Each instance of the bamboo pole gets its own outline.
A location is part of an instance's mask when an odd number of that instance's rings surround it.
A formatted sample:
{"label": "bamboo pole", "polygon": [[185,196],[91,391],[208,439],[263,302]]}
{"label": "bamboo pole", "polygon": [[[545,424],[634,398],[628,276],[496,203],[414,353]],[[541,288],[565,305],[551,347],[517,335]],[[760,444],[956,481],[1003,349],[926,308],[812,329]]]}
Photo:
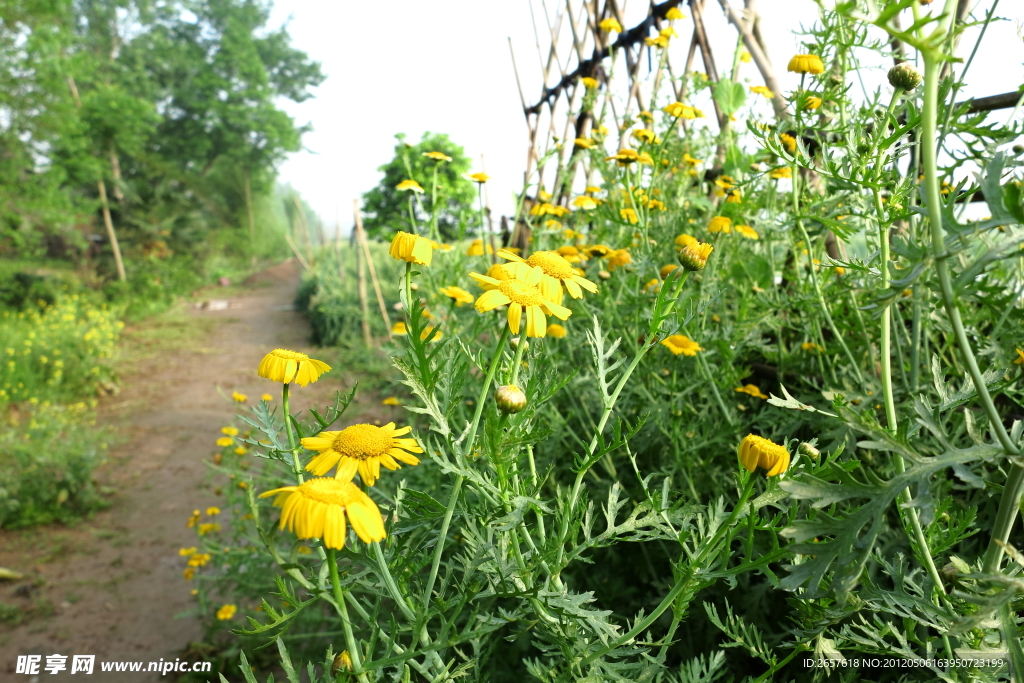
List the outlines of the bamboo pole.
{"label": "bamboo pole", "polygon": [[301,229],[302,227],[308,263],[312,266],[314,263],[314,259],[312,251],[311,239],[311,235],[306,217],[300,201],[297,194],[293,194],[292,198],[297,210]]}
{"label": "bamboo pole", "polygon": [[363,334],[364,342],[367,348],[372,347],[372,339],[370,331],[368,302],[367,298],[365,268],[365,259],[358,245],[358,231],[354,231],[352,238],[355,243],[354,253],[356,261],[357,289],[360,306],[362,330]]}
{"label": "bamboo pole", "polygon": [[[106,190],[106,185],[101,173],[97,182],[105,228],[111,245],[119,280],[126,281],[126,273],[116,233],[112,222]],[[82,105],[74,78],[68,75],[67,81],[77,108],[81,109]]]}
{"label": "bamboo pole", "polygon": [[[355,225],[357,240],[364,254],[369,270],[376,297],[380,311],[389,339],[393,339],[392,328],[391,322],[386,309],[386,305],[384,301],[373,261],[362,225],[361,214],[358,198],[353,200],[354,207]],[[365,293],[365,282],[363,288]]]}
{"label": "bamboo pole", "polygon": [[302,255],[289,234],[286,233],[284,236],[295,257],[307,272],[311,270],[311,266]]}

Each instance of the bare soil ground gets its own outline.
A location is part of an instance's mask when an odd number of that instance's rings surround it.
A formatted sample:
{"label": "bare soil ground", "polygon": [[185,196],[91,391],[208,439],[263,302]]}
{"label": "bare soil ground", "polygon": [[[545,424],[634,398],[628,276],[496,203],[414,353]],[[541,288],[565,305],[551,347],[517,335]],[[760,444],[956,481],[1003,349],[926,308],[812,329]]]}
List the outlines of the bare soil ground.
{"label": "bare soil ground", "polygon": [[[220,429],[239,411],[230,394],[236,390],[255,400],[265,392],[277,394],[280,388],[257,376],[256,369],[263,354],[277,346],[311,353],[308,322],[291,308],[299,275],[295,263],[287,262],[252,276],[243,286],[203,292],[207,298],[227,299],[231,305],[223,310],[199,309],[189,303],[126,330],[120,394],[101,400],[98,421],[118,434],[105,465],[97,472],[97,481],[112,490],[109,508],[72,527],[56,526],[0,532],[0,565],[25,573],[24,581],[0,583],[0,602],[19,608],[23,619],[16,627],[0,622],[0,681],[75,681],[83,677],[69,674],[72,654],[96,655],[96,667],[87,681],[129,683],[174,680],[154,673],[102,673],[100,661],[145,661],[173,660],[202,635],[189,585],[182,578],[184,563],[177,549],[194,544],[194,534],[185,524],[192,510],[218,504],[203,463],[210,458]],[[295,391],[295,406],[329,403],[337,389],[350,389],[355,379],[351,363],[342,363],[316,384]],[[17,655],[43,655],[68,655],[68,669],[55,675],[42,670],[37,677],[15,674]]]}

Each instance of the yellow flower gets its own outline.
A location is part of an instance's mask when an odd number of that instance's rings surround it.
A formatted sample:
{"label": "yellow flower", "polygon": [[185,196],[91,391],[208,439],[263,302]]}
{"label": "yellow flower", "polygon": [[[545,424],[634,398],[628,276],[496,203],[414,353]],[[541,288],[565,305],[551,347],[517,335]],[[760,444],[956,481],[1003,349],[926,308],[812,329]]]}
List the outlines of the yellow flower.
{"label": "yellow flower", "polygon": [[584,149],[591,149],[595,143],[591,138],[582,137],[580,138],[574,138],[574,146]]}
{"label": "yellow flower", "polygon": [[736,388],[735,391],[741,393],[745,393],[756,398],[767,399],[769,396],[764,395],[756,385],[752,384],[748,384],[741,387]]}
{"label": "yellow flower", "polygon": [[648,111],[641,111],[637,113],[639,118],[644,121],[649,122],[653,121],[653,114]]}
{"label": "yellow flower", "polygon": [[179,555],[185,557],[191,556],[197,552],[197,547],[190,547],[188,548],[183,548],[179,549]]}
{"label": "yellow flower", "polygon": [[424,328],[420,335],[420,340],[423,341],[438,342],[443,338],[443,332],[438,329],[435,334],[435,329],[432,325]]}
{"label": "yellow flower", "polygon": [[482,239],[475,239],[471,244],[467,250],[467,256],[479,256],[493,253],[493,248],[489,245],[485,246]]}
{"label": "yellow flower", "polygon": [[751,86],[750,88],[751,92],[761,95],[768,99],[773,99],[775,95],[768,87],[761,85],[757,86]]}
{"label": "yellow flower", "polygon": [[211,555],[206,553],[195,553],[190,556],[188,563],[188,567],[192,567],[199,568],[205,566],[211,558]]}
{"label": "yellow flower", "polygon": [[748,239],[757,240],[759,239],[759,235],[752,227],[745,225],[736,225],[735,230],[744,237]]}
{"label": "yellow flower", "polygon": [[401,405],[397,397],[391,396],[382,400],[382,405],[397,406]]}
{"label": "yellow flower", "polygon": [[678,7],[672,7],[665,13],[665,18],[671,21],[679,19],[685,19],[686,17],[681,11]]}
{"label": "yellow flower", "polygon": [[643,285],[643,289],[648,292],[655,293],[659,292],[661,288],[661,281],[657,278],[653,278]]}
{"label": "yellow flower", "polygon": [[792,168],[788,166],[784,166],[773,169],[768,175],[773,179],[785,179],[792,178]]}
{"label": "yellow flower", "polygon": [[712,218],[707,228],[708,232],[713,233],[722,232],[720,233],[728,234],[732,232],[732,221],[730,218],[723,216],[717,216]]}
{"label": "yellow flower", "polygon": [[692,236],[684,233],[677,236],[674,240],[675,245],[680,249],[689,246],[693,245],[698,244],[698,240]]}
{"label": "yellow flower", "polygon": [[470,272],[470,276],[487,290],[477,300],[475,305],[478,312],[486,312],[503,305],[508,305],[507,316],[509,328],[514,333],[519,333],[523,312],[526,311],[526,337],[546,337],[547,323],[545,314],[552,315],[562,320],[566,320],[572,312],[568,309],[546,298],[539,287],[546,273],[539,267],[532,267],[526,272],[518,271],[517,275],[522,275],[523,279],[500,280]]}
{"label": "yellow flower", "polygon": [[408,333],[406,325],[404,321],[398,321],[393,324],[391,331],[393,335],[407,335]]}
{"label": "yellow flower", "polygon": [[258,369],[259,376],[285,384],[294,382],[304,387],[313,382],[317,381],[320,376],[331,370],[330,366],[323,362],[309,357],[305,354],[283,349],[274,349],[263,358]]}
{"label": "yellow flower", "polygon": [[786,471],[790,463],[790,454],[786,448],[762,437],[751,434],[742,439],[739,449],[739,458],[742,466],[750,472],[754,472],[759,467],[768,470],[767,476],[776,476]]}
{"label": "yellow flower", "polygon": [[750,63],[752,60],[752,56],[750,52],[745,49],[740,52],[740,61],[744,63]]}
{"label": "yellow flower", "polygon": [[221,606],[216,613],[216,618],[219,620],[229,620],[233,618],[237,610],[236,606],[232,604],[226,604]]}
{"label": "yellow flower", "polygon": [[742,197],[741,193],[739,189],[733,189],[726,198],[726,203],[742,203]]}
{"label": "yellow flower", "polygon": [[573,205],[583,210],[591,210],[597,208],[598,204],[594,198],[584,195],[576,197],[573,201]]}
{"label": "yellow flower", "polygon": [[477,173],[469,174],[464,174],[463,177],[468,180],[481,184],[487,182],[491,177],[481,171]]}
{"label": "yellow flower", "polygon": [[797,148],[797,143],[796,139],[793,135],[786,133],[780,134],[780,140],[791,154],[796,152]]}
{"label": "yellow flower", "polygon": [[697,242],[696,244],[684,246],[678,253],[678,259],[683,267],[689,271],[693,271],[702,270],[706,265],[707,260],[713,250],[713,246],[706,243]]}
{"label": "yellow flower", "polygon": [[206,513],[207,516],[212,516],[219,515],[221,512],[220,507],[212,506],[207,508]]}
{"label": "yellow flower", "polygon": [[788,64],[787,71],[804,74],[808,73],[813,74],[821,74],[824,70],[823,62],[819,56],[811,54],[798,54],[793,57]]}
{"label": "yellow flower", "polygon": [[390,246],[389,255],[395,259],[426,266],[431,264],[433,249],[432,242],[425,238],[406,232],[398,231],[393,239]]}
{"label": "yellow flower", "polygon": [[666,38],[679,37],[678,33],[670,26],[660,30],[659,33],[662,36]]}
{"label": "yellow flower", "polygon": [[198,525],[197,531],[200,536],[204,536],[210,533],[216,532],[220,530],[221,528],[220,524],[216,523],[206,523]]}
{"label": "yellow flower", "polygon": [[200,510],[196,509],[192,513],[187,522],[187,528],[194,528],[199,521],[201,517]]}
{"label": "yellow flower", "polygon": [[386,536],[382,517],[376,503],[353,483],[331,478],[312,478],[297,486],[284,487],[262,493],[261,497],[275,496],[274,505],[282,508],[280,528],[292,530],[299,539],[321,538],[327,548],[340,549],[344,547],[346,532],[346,515],[360,539],[367,543],[383,540]]}
{"label": "yellow flower", "polygon": [[231,397],[235,402],[240,403],[244,403],[247,399],[247,395],[240,393],[234,390]]}
{"label": "yellow flower", "polygon": [[274,397],[267,393],[265,393],[261,396],[261,400],[266,401],[272,401]]}
{"label": "yellow flower", "polygon": [[589,259],[594,257],[601,258],[608,256],[613,251],[609,246],[597,244],[588,247],[584,247],[584,251],[587,255]]}
{"label": "yellow flower", "polygon": [[364,484],[371,487],[379,477],[381,465],[392,471],[401,468],[397,461],[416,466],[420,460],[411,453],[423,453],[413,438],[396,438],[411,432],[411,427],[395,428],[395,422],[380,427],[368,424],[356,424],[339,431],[325,431],[314,437],[304,437],[301,441],[303,448],[320,452],[304,468],[317,476],[321,476],[337,465],[336,478],[350,483],[358,472]]}
{"label": "yellow flower", "polygon": [[696,353],[703,350],[698,343],[693,341],[688,337],[684,335],[672,335],[659,342],[664,346],[670,350],[675,355],[697,356]]}
{"label": "yellow flower", "polygon": [[195,574],[195,568],[191,567],[187,567],[183,572],[183,576],[186,581],[191,581]]}
{"label": "yellow flower", "polygon": [[644,41],[645,45],[651,47],[668,48],[669,40],[668,36],[659,34],[658,36],[645,38]]}
{"label": "yellow flower", "polygon": [[704,117],[703,112],[695,107],[678,102],[674,102],[669,104],[662,108],[662,111],[675,118],[695,119]]}
{"label": "yellow flower", "polygon": [[805,342],[801,344],[802,350],[809,352],[819,352],[825,349],[821,346],[812,342]]}
{"label": "yellow flower", "polygon": [[807,96],[803,102],[803,108],[807,110],[815,110],[821,107],[822,101],[821,99],[815,96]]}
{"label": "yellow flower", "polygon": [[616,268],[631,264],[632,260],[631,255],[627,249],[619,249],[610,253],[606,262],[609,271],[614,271]]}
{"label": "yellow flower", "polygon": [[689,166],[694,166],[703,162],[693,157],[688,153],[684,153],[683,158],[683,162]]}
{"label": "yellow flower", "polygon": [[217,439],[215,444],[220,447],[227,447],[233,445],[233,438],[225,436]]}
{"label": "yellow flower", "polygon": [[560,253],[549,251],[540,251],[532,253],[526,260],[506,250],[500,250],[498,256],[519,265],[513,267],[516,279],[525,280],[528,274],[528,268],[539,268],[543,274],[540,280],[539,289],[544,297],[555,304],[561,304],[563,283],[571,298],[579,299],[583,297],[583,288],[592,293],[599,291],[596,284],[578,274],[575,268]]}
{"label": "yellow flower", "polygon": [[[568,263],[575,263],[581,261],[581,257],[579,251],[576,247],[569,245],[557,248],[557,253],[561,255]],[[512,250],[505,248],[507,252]]]}
{"label": "yellow flower", "polygon": [[641,129],[636,129],[632,131],[632,136],[644,143],[654,143],[656,144],[660,142],[653,130],[643,128]]}
{"label": "yellow flower", "polygon": [[1013,362],[1016,364],[1024,364],[1024,351],[1018,348],[1019,349],[1015,349],[1017,354],[1018,354],[1018,358]]}
{"label": "yellow flower", "polygon": [[434,151],[423,153],[423,156],[426,156],[436,161],[452,162],[452,158],[448,156],[441,152]]}
{"label": "yellow flower", "polygon": [[621,219],[635,225],[639,222],[638,217],[634,209],[630,208],[624,208],[619,211]]}
{"label": "yellow flower", "polygon": [[424,190],[417,181],[411,179],[407,179],[400,182],[395,189],[401,191],[411,190],[411,191],[423,194]]}
{"label": "yellow flower", "polygon": [[234,449],[234,453],[239,456],[244,455],[248,452],[246,448],[245,447],[240,445]]}
{"label": "yellow flower", "polygon": [[447,287],[443,287],[439,289],[440,293],[453,299],[457,307],[465,303],[473,303],[474,299],[473,295],[467,291],[455,285]]}
{"label": "yellow flower", "polygon": [[613,32],[622,33],[622,25],[614,18],[609,17],[603,20],[599,24],[599,28],[606,32]]}
{"label": "yellow flower", "polygon": [[232,426],[227,426],[220,429],[222,433],[228,436],[234,436],[238,435],[239,431],[238,429]]}
{"label": "yellow flower", "polygon": [[561,325],[556,323],[552,323],[547,326],[546,335],[553,338],[558,339],[564,338],[566,336],[566,332],[565,328]]}
{"label": "yellow flower", "polygon": [[587,90],[592,90],[598,88],[599,84],[598,80],[594,78],[590,77],[581,77],[581,82]]}

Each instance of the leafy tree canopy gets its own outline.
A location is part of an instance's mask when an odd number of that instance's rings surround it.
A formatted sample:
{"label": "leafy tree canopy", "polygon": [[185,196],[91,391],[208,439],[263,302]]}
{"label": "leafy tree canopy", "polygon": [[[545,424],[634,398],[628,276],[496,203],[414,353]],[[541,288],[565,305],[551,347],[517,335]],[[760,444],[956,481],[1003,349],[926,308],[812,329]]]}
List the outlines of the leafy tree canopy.
{"label": "leafy tree canopy", "polygon": [[[476,185],[462,176],[471,169],[471,160],[466,156],[462,147],[451,141],[447,135],[426,132],[417,145],[406,143],[404,134],[398,134],[394,158],[378,169],[385,175],[379,185],[364,195],[365,227],[369,235],[389,239],[397,231],[414,232],[429,236],[434,200],[434,179],[436,174],[437,227],[442,239],[458,239],[477,218],[475,207],[477,200]],[[408,179],[415,180],[425,191],[416,197],[412,191],[395,189],[401,182]],[[426,156],[427,152],[439,152],[451,158],[451,161],[438,161]],[[410,201],[416,224],[412,224],[410,214]]]}

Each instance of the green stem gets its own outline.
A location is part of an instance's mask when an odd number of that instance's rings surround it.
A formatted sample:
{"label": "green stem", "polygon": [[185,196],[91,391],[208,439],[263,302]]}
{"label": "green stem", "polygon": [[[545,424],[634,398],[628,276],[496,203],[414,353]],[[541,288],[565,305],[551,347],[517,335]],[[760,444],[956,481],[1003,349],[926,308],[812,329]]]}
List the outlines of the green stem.
{"label": "green stem", "polygon": [[[422,599],[423,608],[425,613],[429,606],[441,559],[445,546],[445,542],[450,524],[462,487],[464,476],[458,475],[456,479],[450,496],[436,545],[430,572]],[[465,441],[464,452],[468,454],[472,454],[473,446],[485,403],[498,366],[502,357],[503,350],[510,333],[509,325],[504,325],[502,333],[478,399],[474,416],[470,429]]]}
{"label": "green stem", "polygon": [[297,484],[302,484],[304,480],[299,455],[299,445],[296,437],[293,431],[290,416],[289,400],[290,394],[290,383],[284,383],[282,390],[282,407],[285,427],[292,458],[292,462],[293,472],[297,480]]}
{"label": "green stem", "polygon": [[[347,648],[355,671],[359,671],[362,667],[361,657],[358,644],[355,639],[339,578],[335,550],[331,548],[326,548],[326,558],[329,568],[333,595],[342,623]],[[359,672],[358,677],[361,682],[368,683],[368,679],[365,672]]]}

